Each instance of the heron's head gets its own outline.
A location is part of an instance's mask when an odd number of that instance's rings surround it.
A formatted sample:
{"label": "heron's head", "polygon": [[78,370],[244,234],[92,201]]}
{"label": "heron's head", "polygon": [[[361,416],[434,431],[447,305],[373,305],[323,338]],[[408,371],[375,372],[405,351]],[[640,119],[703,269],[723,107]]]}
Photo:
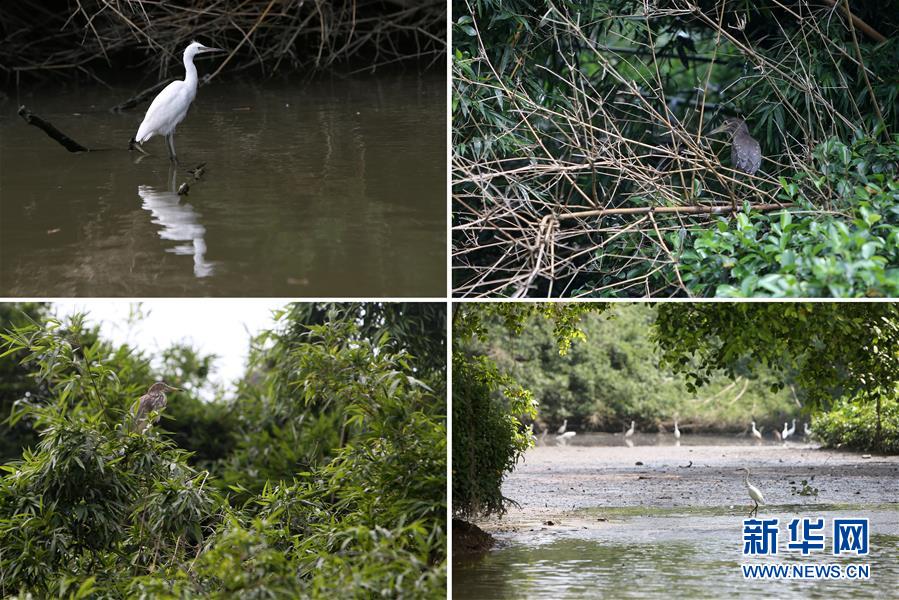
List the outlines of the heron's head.
{"label": "heron's head", "polygon": [[212,52],[222,52],[223,50],[218,48],[208,47],[196,41],[192,41],[187,47],[184,52],[185,59],[192,59],[194,56]]}
{"label": "heron's head", "polygon": [[147,393],[161,393],[173,391],[180,391],[180,389],[169,385],[165,382],[159,381],[152,384]]}
{"label": "heron's head", "polygon": [[717,133],[726,132],[733,135],[743,128],[748,131],[748,127],[743,119],[736,117],[726,117],[721,125],[709,133],[709,135],[713,135]]}

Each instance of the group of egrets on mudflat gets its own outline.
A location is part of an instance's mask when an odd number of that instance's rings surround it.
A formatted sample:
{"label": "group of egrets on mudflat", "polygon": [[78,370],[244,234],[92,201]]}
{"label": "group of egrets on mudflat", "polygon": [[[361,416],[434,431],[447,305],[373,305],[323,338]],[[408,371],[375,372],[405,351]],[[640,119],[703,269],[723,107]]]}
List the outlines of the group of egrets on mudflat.
{"label": "group of egrets on mudflat", "polygon": [[[749,514],[750,517],[757,515],[759,506],[765,504],[764,496],[758,488],[749,482],[750,470],[746,467],[739,470],[744,473],[743,482],[754,505]],[[564,419],[562,424],[556,431],[556,442],[565,445],[577,432],[568,430],[567,419]],[[785,421],[783,431],[774,430],[775,438],[780,441],[785,441],[796,433],[796,418],[789,427]],[[758,440],[762,440],[762,431],[756,428],[756,422],[751,421],[751,435]],[[631,438],[635,432],[635,421],[631,420],[630,428],[624,432],[625,439]],[[679,440],[682,436],[675,418],[673,432],[674,438]],[[807,422],[803,422],[803,437],[810,437],[811,431]],[[540,435],[541,443],[546,439],[548,428],[543,428]],[[536,434],[537,425],[533,424],[533,430]]]}
{"label": "group of egrets on mudflat", "polygon": [[[787,422],[784,422],[783,431],[773,430],[774,438],[778,441],[785,441],[794,435],[796,430],[796,419],[794,418],[790,427]],[[755,421],[751,421],[751,434],[755,439],[762,440],[762,430],[756,429]],[[803,436],[807,438],[811,435],[811,430],[807,422],[803,422]]]}

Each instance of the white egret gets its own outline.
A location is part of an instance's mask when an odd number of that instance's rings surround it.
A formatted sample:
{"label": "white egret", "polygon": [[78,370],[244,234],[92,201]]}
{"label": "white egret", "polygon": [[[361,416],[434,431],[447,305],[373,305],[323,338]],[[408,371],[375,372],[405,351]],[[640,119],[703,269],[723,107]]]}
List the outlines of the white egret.
{"label": "white egret", "polygon": [[756,424],[753,420],[751,423],[752,429],[752,436],[757,439],[762,439],[762,436],[761,431],[756,429]]}
{"label": "white egret", "polygon": [[807,422],[803,422],[803,427],[804,435],[805,437],[809,437],[812,433],[810,428],[809,427]]}
{"label": "white egret", "polygon": [[565,419],[562,424],[557,430],[557,435],[561,435],[565,433],[567,428],[567,419]]}
{"label": "white egret", "polygon": [[748,479],[750,472],[748,468],[742,468],[741,470],[747,472],[744,476],[744,483],[746,486],[750,497],[755,503],[753,510],[749,514],[750,518],[754,513],[757,515],[759,505],[765,505],[765,501],[761,491],[750,483]]}
{"label": "white egret", "polygon": [[792,419],[792,425],[788,431],[788,436],[793,436],[795,432],[796,428],[796,418]]}
{"label": "white egret", "polygon": [[674,426],[674,436],[677,440],[681,437],[681,433],[679,429],[678,428],[678,423],[677,419],[675,419]]}
{"label": "white egret", "polygon": [[784,424],[783,430],[781,434],[781,438],[784,442],[790,435],[790,432],[788,428],[788,424],[786,421]]}
{"label": "white egret", "polygon": [[166,86],[154,99],[151,103],[132,143],[142,144],[150,139],[155,135],[165,136],[171,160],[177,162],[174,145],[174,131],[177,125],[186,117],[189,107],[196,96],[198,81],[197,70],[193,63],[194,57],[199,54],[223,51],[220,49],[208,47],[195,41],[188,45],[183,54],[183,62],[185,69],[185,79],[174,81]]}
{"label": "white egret", "polygon": [[556,445],[567,445],[570,439],[576,435],[576,432],[573,431],[569,431],[557,436],[556,437]]}
{"label": "white egret", "polygon": [[632,436],[634,434],[635,430],[635,421],[632,420],[630,428],[625,433],[625,437],[628,438]]}

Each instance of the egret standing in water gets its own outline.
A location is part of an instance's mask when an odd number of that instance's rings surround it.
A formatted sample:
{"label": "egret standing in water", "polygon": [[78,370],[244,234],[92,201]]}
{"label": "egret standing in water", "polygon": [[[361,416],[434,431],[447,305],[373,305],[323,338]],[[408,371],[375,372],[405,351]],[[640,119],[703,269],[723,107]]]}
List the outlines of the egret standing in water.
{"label": "egret standing in water", "polygon": [[681,437],[681,433],[679,429],[678,428],[678,422],[675,418],[674,427],[674,436],[677,440]]}
{"label": "egret standing in water", "polygon": [[150,139],[155,135],[161,135],[165,137],[172,162],[177,162],[174,144],[174,131],[176,127],[186,116],[189,108],[196,96],[198,81],[197,70],[193,63],[194,56],[223,50],[209,47],[195,41],[188,45],[183,54],[183,63],[186,71],[184,80],[174,81],[165,87],[152,101],[132,143],[142,144]]}
{"label": "egret standing in water", "polygon": [[755,502],[754,509],[750,512],[749,516],[757,515],[759,505],[765,505],[765,501],[761,491],[750,483],[749,483],[748,479],[750,472],[748,468],[742,468],[741,471],[745,471],[744,479],[744,483],[746,486],[751,499]]}

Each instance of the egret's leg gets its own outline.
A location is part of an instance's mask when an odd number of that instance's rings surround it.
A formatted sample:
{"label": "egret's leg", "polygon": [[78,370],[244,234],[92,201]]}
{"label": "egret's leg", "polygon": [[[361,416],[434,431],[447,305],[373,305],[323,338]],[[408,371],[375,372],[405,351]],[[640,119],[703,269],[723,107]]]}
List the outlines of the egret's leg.
{"label": "egret's leg", "polygon": [[166,136],[170,153],[170,157],[171,161],[177,163],[177,159],[174,144],[174,132]]}

